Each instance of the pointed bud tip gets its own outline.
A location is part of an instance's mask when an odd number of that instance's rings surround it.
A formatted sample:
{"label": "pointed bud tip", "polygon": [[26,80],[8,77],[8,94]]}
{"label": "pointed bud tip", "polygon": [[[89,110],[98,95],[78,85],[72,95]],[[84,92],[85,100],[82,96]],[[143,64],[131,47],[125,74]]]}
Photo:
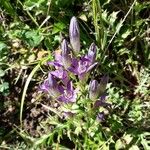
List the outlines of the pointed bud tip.
{"label": "pointed bud tip", "polygon": [[71,21],[77,21],[77,19],[74,15],[71,19]]}

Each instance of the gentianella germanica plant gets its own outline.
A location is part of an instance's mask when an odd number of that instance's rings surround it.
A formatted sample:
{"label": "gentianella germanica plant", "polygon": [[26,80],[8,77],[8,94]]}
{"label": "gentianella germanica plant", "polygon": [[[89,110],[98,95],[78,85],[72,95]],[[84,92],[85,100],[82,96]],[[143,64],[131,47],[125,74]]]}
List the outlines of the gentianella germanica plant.
{"label": "gentianella germanica plant", "polygon": [[[105,91],[108,80],[108,76],[104,75],[101,79],[100,83],[93,77],[90,76],[91,71],[94,71],[98,63],[96,60],[97,47],[93,42],[91,45],[87,53],[83,57],[79,54],[81,50],[80,47],[80,37],[79,26],[76,17],[72,17],[70,24],[69,31],[70,43],[64,38],[60,46],[61,50],[61,53],[55,53],[54,60],[55,61],[47,62],[51,69],[48,73],[48,77],[40,86],[41,90],[47,94],[49,98],[55,105],[49,106],[53,108],[59,115],[59,120],[64,120],[69,122],[67,134],[70,140],[73,140],[74,144],[79,144],[80,139],[74,139],[74,135],[80,135],[81,140],[83,145],[85,138],[94,138],[95,135],[99,127],[102,122],[106,121],[106,117],[108,112],[107,108],[109,105],[106,101],[106,93]],[[96,129],[90,128],[94,125],[96,125]],[[70,127],[70,123],[72,124]],[[73,132],[73,134],[70,133]]]}

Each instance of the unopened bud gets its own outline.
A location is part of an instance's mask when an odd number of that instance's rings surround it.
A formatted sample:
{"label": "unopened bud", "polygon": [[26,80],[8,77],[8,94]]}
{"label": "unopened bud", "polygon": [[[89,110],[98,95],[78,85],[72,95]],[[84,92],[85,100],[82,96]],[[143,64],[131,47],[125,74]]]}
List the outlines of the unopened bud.
{"label": "unopened bud", "polygon": [[62,62],[64,66],[66,69],[70,67],[71,63],[70,48],[69,50],[68,44],[65,38],[62,42],[61,46],[62,52]]}
{"label": "unopened bud", "polygon": [[96,100],[99,96],[99,85],[97,80],[93,80],[90,82],[89,89],[89,98],[93,100]]}
{"label": "unopened bud", "polygon": [[70,42],[73,49],[74,53],[78,53],[80,50],[80,36],[79,27],[76,17],[73,16],[71,19],[70,24],[69,30]]}

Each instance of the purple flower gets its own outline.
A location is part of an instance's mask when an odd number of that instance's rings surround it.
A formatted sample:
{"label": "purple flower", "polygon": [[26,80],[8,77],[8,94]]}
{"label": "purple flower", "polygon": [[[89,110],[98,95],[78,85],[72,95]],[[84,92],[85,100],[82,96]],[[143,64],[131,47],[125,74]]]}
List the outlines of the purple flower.
{"label": "purple flower", "polygon": [[73,89],[73,85],[71,81],[69,81],[67,85],[68,86],[64,88],[61,92],[62,94],[59,98],[59,100],[66,103],[71,102],[75,102],[77,97],[76,90]]}
{"label": "purple flower", "polygon": [[54,57],[56,62],[61,62],[62,59],[61,50],[56,50],[54,53]]}
{"label": "purple flower", "polygon": [[51,66],[54,66],[57,70],[58,68],[63,66],[62,59],[62,55],[61,50],[57,50],[55,51],[54,52],[54,59],[55,57],[54,61],[49,61],[47,64]]}
{"label": "purple flower", "polygon": [[64,84],[65,85],[68,83],[69,79],[67,71],[65,70],[61,67],[60,66],[57,70],[53,71],[51,71],[51,74],[57,78],[61,80],[62,80],[62,81]]}
{"label": "purple flower", "polygon": [[101,122],[101,121],[105,121],[105,117],[104,119],[105,115],[104,112],[100,112],[100,114],[99,112],[96,119]]}
{"label": "purple flower", "polygon": [[[62,63],[62,61],[58,61],[54,60],[56,61],[49,61],[47,64],[51,66],[53,66],[57,69],[63,66]],[[61,59],[60,58],[60,60],[61,60]]]}
{"label": "purple flower", "polygon": [[105,102],[106,98],[106,94],[102,95],[94,104],[94,108],[98,108],[100,106],[104,106],[108,103]]}
{"label": "purple flower", "polygon": [[97,80],[93,80],[90,82],[89,89],[89,98],[92,100],[96,100],[99,96],[99,84]]}
{"label": "purple flower", "polygon": [[91,63],[92,65],[95,61],[96,57],[96,52],[97,52],[95,43],[92,43],[90,46],[89,50],[88,51],[88,55],[87,53],[86,57]]}
{"label": "purple flower", "polygon": [[72,17],[70,23],[69,31],[70,41],[72,47],[74,52],[77,53],[80,51],[80,36],[79,27],[76,17]]}
{"label": "purple flower", "polygon": [[71,65],[71,61],[70,50],[68,46],[68,44],[66,40],[67,39],[64,39],[61,45],[62,55],[61,53],[61,58],[59,58],[60,60],[58,61],[62,60],[63,67],[64,66],[67,70]]}
{"label": "purple flower", "polygon": [[63,66],[62,61],[62,50],[58,50],[54,51],[54,59],[55,57],[54,61],[50,62],[47,63],[50,65],[51,65],[55,66],[56,70],[58,67],[62,67]]}
{"label": "purple flower", "polygon": [[87,58],[83,57],[77,62],[74,62],[74,64],[70,69],[70,71],[76,74],[77,76],[78,74],[79,79],[83,81],[83,80],[86,81],[90,71],[91,71],[91,69],[98,63],[95,63],[91,64],[91,63]]}
{"label": "purple flower", "polygon": [[66,40],[65,38],[61,44],[61,51],[55,51],[55,60],[50,62],[48,62],[48,64],[54,66],[57,70],[59,67],[63,67],[68,70],[68,69],[71,65],[72,64],[72,60],[73,60],[71,56],[70,49],[68,46],[68,44]]}
{"label": "purple flower", "polygon": [[106,86],[108,82],[108,76],[104,75],[106,76],[103,76],[100,82],[100,83],[99,85],[98,81],[94,80],[91,81],[89,87],[89,97],[90,99],[94,99],[94,100],[103,95],[104,95],[105,89],[106,91]]}
{"label": "purple flower", "polygon": [[96,99],[96,102],[94,104],[94,108],[99,108],[100,106],[105,107],[111,107],[111,104],[106,102],[106,93],[101,96],[100,97],[97,101]]}
{"label": "purple flower", "polygon": [[40,87],[42,91],[43,89],[43,91],[48,93],[51,97],[56,98],[59,96],[60,96],[61,93],[60,92],[59,87],[54,77],[51,73],[49,73],[48,78],[48,80],[47,78],[41,86]]}

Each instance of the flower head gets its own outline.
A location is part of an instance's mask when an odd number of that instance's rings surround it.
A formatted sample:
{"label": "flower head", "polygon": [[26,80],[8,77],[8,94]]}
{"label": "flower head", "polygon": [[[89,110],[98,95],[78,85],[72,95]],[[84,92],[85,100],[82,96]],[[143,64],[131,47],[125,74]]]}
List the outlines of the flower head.
{"label": "flower head", "polygon": [[97,63],[90,64],[92,63],[89,61],[90,60],[84,57],[81,58],[81,59],[77,61],[76,59],[75,61],[71,68],[70,67],[70,71],[77,75],[78,75],[79,79],[83,81],[83,80],[86,81],[89,74],[89,73],[93,67],[97,65]]}
{"label": "flower head", "polygon": [[40,88],[42,88],[40,89],[48,93],[51,97],[55,98],[59,96],[60,94],[59,87],[54,77],[51,73],[49,73],[48,77],[49,78],[45,80],[43,84],[42,84]]}
{"label": "flower head", "polygon": [[71,19],[70,24],[69,30],[70,42],[73,49],[74,53],[78,53],[80,50],[80,36],[79,27],[76,17],[73,16]]}
{"label": "flower head", "polygon": [[75,102],[77,97],[76,90],[73,89],[73,85],[71,81],[69,81],[67,85],[68,86],[64,88],[61,92],[62,94],[59,98],[59,100],[66,103],[71,102]]}
{"label": "flower head", "polygon": [[105,107],[106,106],[110,106],[110,104],[106,102],[106,93],[104,94],[101,96],[100,95],[100,99],[99,97],[94,104],[94,108],[99,108],[101,106]]}
{"label": "flower head", "polygon": [[67,43],[66,39],[64,39],[61,44],[61,52],[60,50],[56,51],[55,51],[54,55],[55,53],[54,57],[55,55],[55,60],[50,62],[48,62],[48,64],[53,66],[57,69],[60,67],[65,67],[63,68],[67,69],[71,66],[72,62],[72,56],[71,58],[70,48],[68,46],[68,41]]}
{"label": "flower head", "polygon": [[56,70],[55,71],[51,71],[51,74],[62,81],[65,86],[68,82],[69,80],[69,79],[67,71],[65,70],[61,67]]}

